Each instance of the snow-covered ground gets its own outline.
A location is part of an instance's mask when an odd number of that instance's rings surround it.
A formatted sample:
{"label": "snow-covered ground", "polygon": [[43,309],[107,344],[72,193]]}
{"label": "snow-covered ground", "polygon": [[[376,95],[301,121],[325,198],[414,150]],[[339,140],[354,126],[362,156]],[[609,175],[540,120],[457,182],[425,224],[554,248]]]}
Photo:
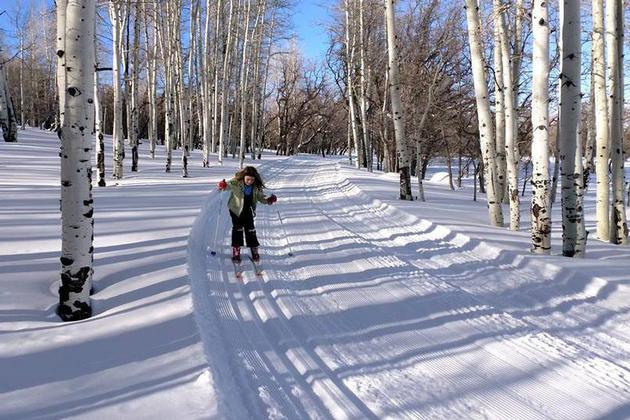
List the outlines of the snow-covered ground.
{"label": "snow-covered ground", "polygon": [[[59,233],[58,142],[54,134],[28,130],[17,144],[0,144],[0,272],[0,418],[293,418],[491,418],[618,419],[630,417],[630,274],[630,249],[591,240],[584,260],[530,255],[526,199],[523,203],[523,229],[518,233],[488,226],[485,202],[473,202],[469,180],[460,191],[451,192],[438,174],[425,184],[427,203],[398,201],[396,174],[370,174],[350,168],[345,159],[304,156],[281,158],[268,154],[259,165],[269,189],[280,197],[276,206],[259,206],[256,225],[262,245],[264,274],[258,278],[247,260],[242,281],[237,280],[229,257],[229,218],[225,205],[226,195],[214,190],[215,181],[233,174],[237,164],[229,157],[223,167],[200,168],[198,155],[193,156],[189,179],[163,172],[164,159],[149,160],[143,143],[140,171],[109,187],[95,189],[95,240],[94,315],[90,320],[62,324],[54,314],[58,283]],[[560,226],[555,224],[554,254],[559,254]],[[587,220],[592,223],[594,210],[592,201],[586,201]]]}

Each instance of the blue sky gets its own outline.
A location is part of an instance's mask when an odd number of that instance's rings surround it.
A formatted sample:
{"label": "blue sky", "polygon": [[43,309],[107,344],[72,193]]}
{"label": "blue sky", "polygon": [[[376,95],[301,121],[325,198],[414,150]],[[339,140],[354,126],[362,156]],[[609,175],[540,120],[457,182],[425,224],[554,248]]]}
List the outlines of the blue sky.
{"label": "blue sky", "polygon": [[305,56],[309,59],[319,61],[324,58],[328,45],[328,37],[327,37],[324,24],[330,21],[330,11],[327,9],[336,2],[332,0],[295,0],[292,11],[291,20],[295,31],[298,37],[299,44]]}
{"label": "blue sky", "polygon": [[[323,59],[328,45],[328,41],[323,24],[330,20],[330,11],[326,9],[337,2],[334,0],[294,0],[294,5],[291,11],[291,22],[298,37],[299,44],[306,57],[312,60],[319,61]],[[6,14],[0,17],[0,28],[4,29],[6,37],[14,30],[11,26],[8,16]],[[8,4],[4,1],[0,1],[0,12],[5,9],[9,12],[13,12],[12,4]],[[25,0],[16,0],[24,5],[29,3]]]}

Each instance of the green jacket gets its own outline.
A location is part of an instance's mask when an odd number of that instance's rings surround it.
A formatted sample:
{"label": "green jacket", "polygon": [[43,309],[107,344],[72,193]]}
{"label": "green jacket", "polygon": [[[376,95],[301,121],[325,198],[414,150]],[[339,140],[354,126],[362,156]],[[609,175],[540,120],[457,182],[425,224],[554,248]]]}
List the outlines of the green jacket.
{"label": "green jacket", "polygon": [[[228,188],[230,191],[230,195],[228,201],[228,209],[238,216],[242,212],[244,205],[244,183],[238,181],[233,177],[228,183]],[[252,209],[255,213],[257,201],[266,204],[266,198],[262,189],[254,186],[253,191]]]}

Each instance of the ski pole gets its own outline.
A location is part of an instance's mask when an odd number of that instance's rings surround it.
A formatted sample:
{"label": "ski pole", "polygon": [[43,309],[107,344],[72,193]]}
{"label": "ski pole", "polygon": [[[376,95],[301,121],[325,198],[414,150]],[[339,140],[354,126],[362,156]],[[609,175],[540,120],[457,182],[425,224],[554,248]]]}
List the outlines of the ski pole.
{"label": "ski pole", "polygon": [[290,242],[287,234],[286,229],[283,223],[283,220],[278,209],[277,210],[277,214],[285,236],[289,250],[288,256],[293,256],[293,254]]}
{"label": "ski pole", "polygon": [[[216,249],[216,243],[218,231],[219,222],[220,222],[221,209],[223,208],[223,203],[222,205],[223,199],[223,195],[221,190],[219,193],[220,197],[220,201],[219,212],[217,212],[217,220],[215,228],[214,241],[213,243]],[[214,256],[218,253],[214,250],[212,250],[211,253],[212,256]]]}

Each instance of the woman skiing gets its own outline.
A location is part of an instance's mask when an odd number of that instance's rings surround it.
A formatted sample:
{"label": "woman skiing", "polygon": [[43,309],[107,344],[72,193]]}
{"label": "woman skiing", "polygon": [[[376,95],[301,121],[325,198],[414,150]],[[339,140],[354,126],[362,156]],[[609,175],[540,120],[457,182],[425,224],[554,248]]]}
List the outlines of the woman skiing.
{"label": "woman skiing", "polygon": [[229,189],[230,193],[228,201],[228,206],[232,222],[232,260],[237,263],[241,261],[240,249],[243,245],[243,233],[245,233],[245,241],[251,252],[251,257],[254,262],[258,262],[260,258],[258,250],[259,245],[254,224],[254,219],[256,212],[256,206],[257,202],[264,203],[271,205],[277,201],[276,196],[272,194],[268,197],[265,196],[263,190],[265,186],[261,177],[255,167],[247,166],[235,174],[235,176],[228,182],[224,179],[218,183],[218,188],[222,191]]}

